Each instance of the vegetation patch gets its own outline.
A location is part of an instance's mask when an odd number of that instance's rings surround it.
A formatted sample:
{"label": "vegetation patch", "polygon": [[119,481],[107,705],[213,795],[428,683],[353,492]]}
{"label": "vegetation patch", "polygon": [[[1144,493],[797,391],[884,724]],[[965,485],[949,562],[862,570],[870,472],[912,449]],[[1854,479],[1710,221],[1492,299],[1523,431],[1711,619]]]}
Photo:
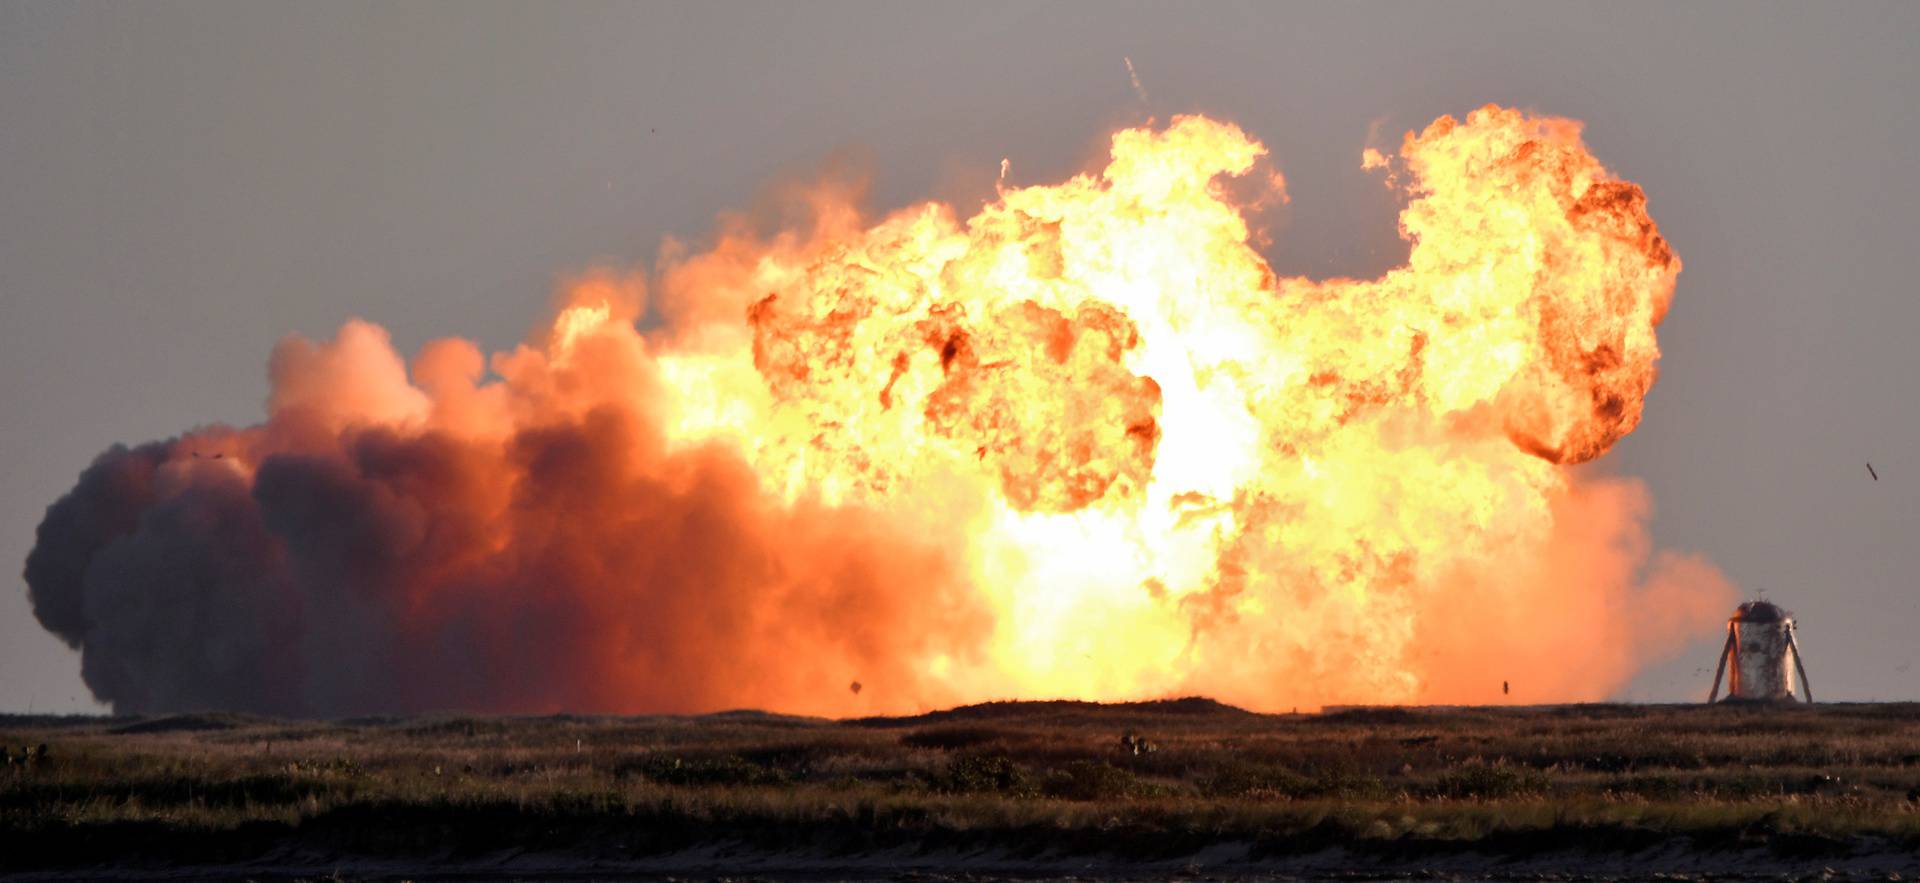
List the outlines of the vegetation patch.
{"label": "vegetation patch", "polygon": [[1324,715],[1257,715],[1197,699],[1161,703],[998,703],[906,718],[838,722],[745,712],[691,717],[479,717],[282,721],[238,715],[182,715],[152,719],[0,717],[0,850],[10,870],[152,863],[243,862],[274,854],[458,857],[510,849],[634,857],[718,847],[842,856],[896,848],[921,854],[1096,855],[1172,861],[1230,841],[1257,859],[1337,850],[1384,857],[1466,853],[1509,857],[1559,849],[1636,853],[1654,847],[1748,851],[1812,861],[1861,849],[1920,850],[1920,705],[1777,708],[1576,706],[1533,709],[1347,709]]}

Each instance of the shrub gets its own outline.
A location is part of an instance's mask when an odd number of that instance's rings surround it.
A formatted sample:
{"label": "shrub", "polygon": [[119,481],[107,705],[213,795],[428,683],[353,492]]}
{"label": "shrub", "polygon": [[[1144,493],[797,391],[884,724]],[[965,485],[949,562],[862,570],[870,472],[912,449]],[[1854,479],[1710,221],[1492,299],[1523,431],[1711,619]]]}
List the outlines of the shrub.
{"label": "shrub", "polygon": [[1033,779],[1027,772],[1009,758],[999,755],[966,755],[954,759],[939,772],[929,777],[928,785],[931,790],[944,793],[965,794],[987,793],[1012,797],[1031,797],[1037,792]]}
{"label": "shrub", "polygon": [[663,754],[649,754],[615,767],[616,775],[641,777],[658,784],[681,786],[733,786],[779,784],[786,782],[789,777],[783,772],[755,764],[735,755],[712,757],[685,757]]}
{"label": "shrub", "polygon": [[1047,796],[1066,799],[1087,801],[1115,799],[1146,794],[1152,790],[1131,773],[1103,761],[1080,760],[1072,762],[1050,773],[1042,788]]}
{"label": "shrub", "polygon": [[1223,765],[1199,781],[1198,788],[1203,795],[1213,797],[1262,798],[1295,798],[1307,795],[1315,789],[1312,781],[1288,769],[1267,765],[1229,762]]}
{"label": "shrub", "polygon": [[1423,790],[1427,796],[1453,799],[1496,799],[1538,793],[1546,789],[1547,783],[1544,775],[1533,769],[1503,765],[1470,765],[1446,772]]}
{"label": "shrub", "polygon": [[901,737],[900,743],[908,747],[947,750],[964,749],[1002,740],[1005,734],[993,728],[969,726],[952,726],[931,728],[910,732]]}

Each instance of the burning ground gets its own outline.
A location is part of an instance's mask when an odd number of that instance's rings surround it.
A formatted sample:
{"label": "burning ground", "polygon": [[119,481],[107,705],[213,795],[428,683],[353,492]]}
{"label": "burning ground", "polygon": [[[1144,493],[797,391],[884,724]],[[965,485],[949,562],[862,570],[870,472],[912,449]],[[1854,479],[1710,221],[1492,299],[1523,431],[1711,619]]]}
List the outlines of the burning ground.
{"label": "burning ground", "polygon": [[48,511],[25,571],[36,616],[80,653],[92,692],[122,713],[208,708],[323,716],[429,710],[687,712],[746,706],[820,714],[895,713],[1005,696],[1139,699],[1198,691],[1264,711],[1345,702],[1498,702],[1502,672],[1517,672],[1510,701],[1601,699],[1649,660],[1713,626],[1732,593],[1709,563],[1652,549],[1642,487],[1582,469],[1636,427],[1660,357],[1656,334],[1682,265],[1647,213],[1645,195],[1588,154],[1577,123],[1490,106],[1407,135],[1396,154],[1363,156],[1403,198],[1407,264],[1373,280],[1284,277],[1261,258],[1249,217],[1286,193],[1261,144],[1229,123],[1193,116],[1115,133],[1107,166],[1053,186],[1006,187],[971,217],[934,202],[868,218],[845,187],[809,188],[805,222],[767,234],[729,218],[702,251],[671,243],[649,274],[593,273],[569,285],[553,318],[520,347],[486,356],[468,340],[434,340],[407,361],[378,326],[355,319],[326,342],[290,337],[274,348],[266,421],[106,451]]}

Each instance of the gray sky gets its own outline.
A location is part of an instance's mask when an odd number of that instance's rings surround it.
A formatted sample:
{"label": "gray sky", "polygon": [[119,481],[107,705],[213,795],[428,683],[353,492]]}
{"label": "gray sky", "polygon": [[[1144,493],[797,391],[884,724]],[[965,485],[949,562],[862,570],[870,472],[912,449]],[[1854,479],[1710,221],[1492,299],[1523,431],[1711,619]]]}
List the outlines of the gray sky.
{"label": "gray sky", "polygon": [[[18,572],[44,509],[106,445],[168,436],[201,422],[251,423],[262,415],[267,351],[283,332],[322,336],[356,314],[387,326],[404,352],[447,334],[499,348],[519,340],[545,307],[555,277],[598,263],[650,263],[662,236],[703,237],[717,211],[749,206],[764,185],[855,149],[873,166],[879,206],[977,193],[1008,156],[1016,183],[1046,183],[1085,167],[1115,125],[1195,110],[1230,118],[1270,146],[1293,198],[1269,257],[1282,274],[1374,274],[1402,258],[1393,199],[1357,163],[1359,148],[1490,101],[1583,119],[1600,160],[1648,191],[1652,213],[1685,262],[1644,424],[1598,467],[1645,479],[1656,502],[1655,542],[1708,555],[1748,593],[1759,587],[1797,613],[1818,699],[1920,698],[1909,635],[1920,628],[1920,356],[1915,278],[1920,182],[1911,161],[1920,131],[1920,4],[1450,5],[792,4],[0,3],[0,501],[0,711],[92,709],[72,654],[34,622]],[[1623,699],[1684,699],[1704,691],[1721,634],[1631,684]],[[1152,99],[1142,111],[1121,59],[1131,57]]]}

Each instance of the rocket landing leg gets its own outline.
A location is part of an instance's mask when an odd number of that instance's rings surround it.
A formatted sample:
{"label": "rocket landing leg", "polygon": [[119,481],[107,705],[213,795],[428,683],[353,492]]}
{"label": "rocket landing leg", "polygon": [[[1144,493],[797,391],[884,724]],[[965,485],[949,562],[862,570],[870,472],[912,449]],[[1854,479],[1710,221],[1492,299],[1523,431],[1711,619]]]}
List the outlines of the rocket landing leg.
{"label": "rocket landing leg", "polygon": [[[1735,651],[1735,635],[1731,622],[1728,627],[1728,636],[1720,656],[1712,688],[1707,702],[1711,704],[1716,700],[1721,682],[1727,668],[1729,660]],[[1730,686],[1729,691],[1731,696],[1732,690]]]}

